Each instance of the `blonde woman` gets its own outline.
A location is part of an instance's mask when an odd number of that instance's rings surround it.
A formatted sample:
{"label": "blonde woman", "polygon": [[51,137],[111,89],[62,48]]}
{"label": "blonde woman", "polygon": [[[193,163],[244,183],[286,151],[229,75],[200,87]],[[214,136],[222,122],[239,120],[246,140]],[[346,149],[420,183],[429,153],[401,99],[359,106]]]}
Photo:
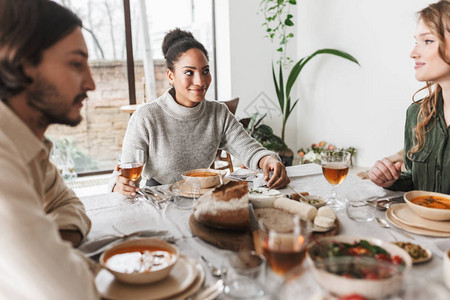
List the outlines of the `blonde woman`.
{"label": "blonde woman", "polygon": [[415,35],[416,43],[410,55],[414,60],[415,76],[417,80],[425,82],[426,86],[420,90],[428,89],[428,96],[416,102],[413,95],[413,102],[407,111],[405,130],[404,161],[407,171],[401,172],[401,162],[392,163],[389,159],[385,158],[376,162],[369,172],[369,178],[377,185],[394,190],[401,190],[406,191],[415,189],[439,192],[450,194],[450,147],[449,142],[450,126],[450,1],[441,1],[430,5],[418,13],[419,19]]}

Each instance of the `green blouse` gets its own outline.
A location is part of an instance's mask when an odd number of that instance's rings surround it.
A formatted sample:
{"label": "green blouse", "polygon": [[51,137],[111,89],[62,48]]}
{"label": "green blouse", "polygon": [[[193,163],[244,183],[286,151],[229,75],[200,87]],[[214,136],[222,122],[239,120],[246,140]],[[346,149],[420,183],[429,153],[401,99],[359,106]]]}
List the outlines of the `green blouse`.
{"label": "green blouse", "polygon": [[399,179],[388,189],[401,191],[418,190],[422,190],[438,192],[450,194],[450,147],[448,143],[450,132],[450,127],[446,126],[443,109],[443,100],[442,95],[439,95],[437,106],[437,115],[434,122],[430,122],[426,127],[427,131],[425,138],[425,144],[422,150],[412,155],[412,159],[409,159],[406,155],[409,150],[413,147],[416,139],[413,135],[413,130],[417,123],[417,118],[420,106],[419,104],[412,103],[407,111],[405,127],[404,161],[407,171],[402,173]]}

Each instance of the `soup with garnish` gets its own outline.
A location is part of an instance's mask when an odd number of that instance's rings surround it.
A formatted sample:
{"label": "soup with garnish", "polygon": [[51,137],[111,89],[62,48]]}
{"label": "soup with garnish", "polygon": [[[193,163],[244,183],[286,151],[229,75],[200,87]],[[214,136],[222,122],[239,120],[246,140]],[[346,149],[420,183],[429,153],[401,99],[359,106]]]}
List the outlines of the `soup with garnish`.
{"label": "soup with garnish", "polygon": [[175,258],[175,254],[165,249],[154,247],[141,247],[137,246],[135,247],[129,247],[120,249],[104,257],[105,263],[108,268],[117,272],[126,273],[142,273],[155,271],[166,267],[171,264]]}
{"label": "soup with garnish", "polygon": [[186,176],[193,177],[211,177],[219,175],[217,173],[209,172],[196,172],[194,173],[189,174]]}
{"label": "soup with garnish", "polygon": [[450,199],[445,198],[436,196],[422,196],[414,198],[410,201],[413,203],[424,207],[442,209],[450,209]]}

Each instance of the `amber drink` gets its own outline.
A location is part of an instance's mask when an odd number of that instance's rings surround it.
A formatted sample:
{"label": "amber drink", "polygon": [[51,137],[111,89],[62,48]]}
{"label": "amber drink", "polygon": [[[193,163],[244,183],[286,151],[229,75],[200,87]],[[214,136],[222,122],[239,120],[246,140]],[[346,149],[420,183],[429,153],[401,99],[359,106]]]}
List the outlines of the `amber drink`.
{"label": "amber drink", "polygon": [[280,275],[284,275],[296,267],[301,265],[305,257],[307,243],[308,241],[308,231],[306,226],[302,226],[297,215],[292,218],[292,230],[288,231],[284,227],[282,232],[275,228],[267,229],[261,220],[260,225],[261,230],[260,233],[262,252],[266,259],[272,271]]}
{"label": "amber drink", "polygon": [[123,176],[130,179],[130,180],[135,181],[140,178],[143,168],[143,164],[141,163],[126,163],[128,164],[124,164],[120,165],[121,172],[122,176]]}
{"label": "amber drink", "polygon": [[341,163],[330,163],[322,165],[323,174],[326,179],[329,183],[333,185],[337,185],[343,182],[346,177],[347,174],[349,169],[349,166],[345,164]]}
{"label": "amber drink", "polygon": [[323,174],[326,180],[331,184],[332,188],[332,194],[328,201],[327,200],[327,205],[337,210],[345,208],[345,203],[341,200],[336,197],[336,187],[344,181],[348,173],[351,160],[351,154],[346,151],[323,151],[321,154],[321,162]]}

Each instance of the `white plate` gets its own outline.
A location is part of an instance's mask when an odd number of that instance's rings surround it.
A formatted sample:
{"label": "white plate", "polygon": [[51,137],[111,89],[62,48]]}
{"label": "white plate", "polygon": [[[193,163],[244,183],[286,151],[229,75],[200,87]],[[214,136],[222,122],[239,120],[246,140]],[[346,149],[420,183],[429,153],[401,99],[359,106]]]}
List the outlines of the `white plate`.
{"label": "white plate", "polygon": [[409,209],[408,204],[398,204],[393,206],[392,207],[391,212],[393,216],[400,220],[403,223],[410,226],[415,227],[431,230],[438,231],[446,232],[450,233],[450,221],[436,221],[423,218],[419,216]]}
{"label": "white plate", "polygon": [[147,300],[152,300],[168,298],[186,291],[192,285],[199,275],[199,270],[196,264],[195,260],[190,259],[185,256],[181,255],[178,261],[167,278],[159,282],[147,285],[129,285],[117,281],[111,273],[105,269],[102,269],[97,275],[95,279],[95,283],[98,290],[102,297],[114,300],[124,299]]}
{"label": "white plate", "polygon": [[[439,231],[429,230],[427,229],[410,226],[404,223],[400,220],[395,217],[392,213],[392,208],[396,206],[391,206],[386,212],[386,217],[393,225],[397,227],[405,230],[409,232],[421,235],[437,237],[450,237],[450,233]],[[401,204],[396,204],[399,205]]]}

